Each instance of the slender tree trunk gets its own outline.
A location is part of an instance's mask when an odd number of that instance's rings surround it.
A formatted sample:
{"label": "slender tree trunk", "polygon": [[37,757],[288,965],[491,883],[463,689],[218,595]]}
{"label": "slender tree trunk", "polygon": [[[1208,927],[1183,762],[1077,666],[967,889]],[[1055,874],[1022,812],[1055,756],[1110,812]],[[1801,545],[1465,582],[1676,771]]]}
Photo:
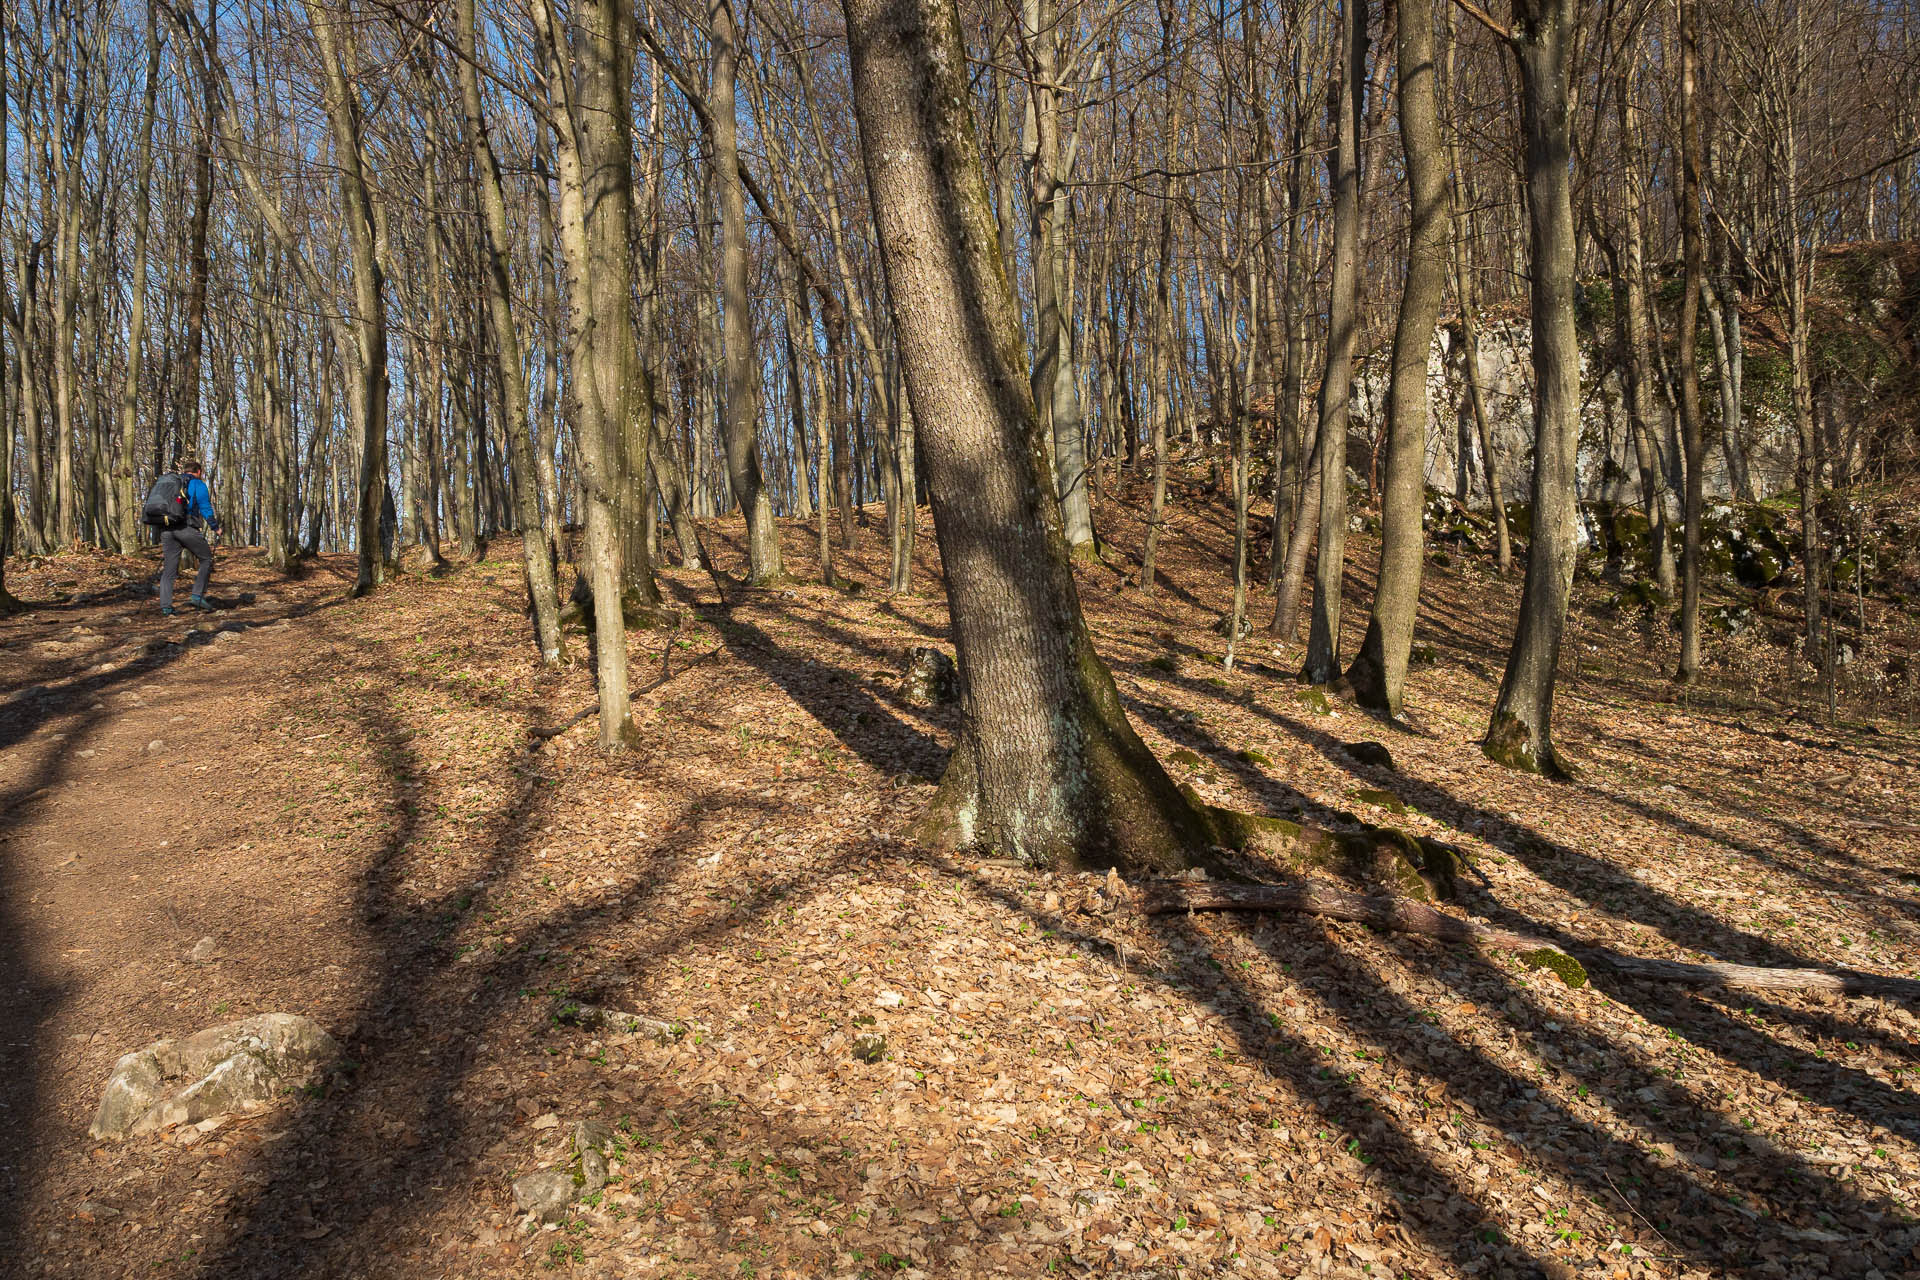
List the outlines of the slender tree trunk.
{"label": "slender tree trunk", "polygon": [[[155,12],[147,5],[147,50],[135,195],[135,223],[127,325],[127,354],[118,403],[119,432],[126,458],[131,459],[138,422],[139,395],[145,345],[148,260],[151,220],[151,182],[153,170],[153,129],[155,119],[161,48]],[[127,476],[116,475],[113,483],[132,490],[131,467]],[[129,528],[122,531],[128,551],[134,546],[133,530]],[[7,506],[11,507],[11,486],[6,491]],[[129,492],[129,507],[139,499]],[[275,567],[284,567],[284,556]],[[11,437],[8,442],[10,464]]]}
{"label": "slender tree trunk", "polygon": [[1571,0],[1516,0],[1514,44],[1521,68],[1527,152],[1527,199],[1531,233],[1531,312],[1536,438],[1532,490],[1533,526],[1517,629],[1484,744],[1488,756],[1510,766],[1562,777],[1567,771],[1555,752],[1551,734],[1552,704],[1576,557],[1574,488],[1579,404],[1579,353],[1574,311],[1575,237],[1569,177],[1571,150],[1566,72]]}
{"label": "slender tree trunk", "polygon": [[357,525],[358,571],[352,594],[365,594],[383,582],[390,568],[382,543],[383,506],[387,500],[387,334],[383,272],[378,258],[375,216],[361,143],[360,101],[356,85],[350,84],[339,38],[344,15],[307,4],[327,85],[326,106],[333,141],[354,280],[357,388],[354,399],[361,439]]}
{"label": "slender tree trunk", "polygon": [[1728,275],[1721,274],[1703,287],[1702,301],[1712,337],[1721,413],[1721,435],[1734,497],[1741,502],[1752,503],[1756,498],[1744,441],[1742,391],[1744,357],[1737,289]]}
{"label": "slender tree trunk", "polygon": [[1432,5],[1417,2],[1400,5],[1397,32],[1400,131],[1411,199],[1407,271],[1393,347],[1379,576],[1367,632],[1347,678],[1360,704],[1388,718],[1399,718],[1419,598],[1424,552],[1423,525],[1426,430],[1429,406],[1427,370],[1448,270],[1448,178],[1437,116]]}
{"label": "slender tree trunk", "polygon": [[[221,111],[211,77],[203,75],[204,110],[202,135],[195,140],[193,158],[193,204],[188,230],[187,254],[189,278],[180,355],[174,366],[176,398],[170,432],[156,430],[156,457],[160,458],[159,437],[171,434],[176,452],[192,451],[198,447],[201,376],[210,269],[209,228],[213,195],[212,155]],[[217,24],[214,20],[215,0],[207,0],[208,20],[200,30],[207,60],[217,63]],[[171,458],[161,458],[159,465],[171,465]]]}
{"label": "slender tree trunk", "polygon": [[1685,470],[1681,616],[1681,651],[1675,679],[1684,684],[1697,678],[1701,659],[1699,621],[1703,492],[1704,436],[1700,413],[1697,355],[1700,301],[1706,282],[1703,227],[1701,209],[1701,139],[1696,84],[1699,44],[1694,0],[1677,0],[1680,45],[1681,179],[1679,197],[1685,271],[1684,288],[1676,336],[1679,407]]}
{"label": "slender tree trunk", "polygon": [[1000,262],[996,229],[973,125],[967,60],[955,0],[845,0],[860,139],[909,391],[920,423],[938,537],[948,580],[962,688],[961,730],[941,788],[919,831],[948,845],[984,846],[1037,866],[1117,865],[1140,871],[1177,869],[1203,841],[1206,826],[1128,724],[1110,675],[1095,653],[1079,606],[1048,448],[1024,372],[1024,344],[1015,303]]}
{"label": "slender tree trunk", "polygon": [[[1163,178],[1159,206],[1158,250],[1150,312],[1149,403],[1149,428],[1152,457],[1152,493],[1138,581],[1141,591],[1151,594],[1156,586],[1158,550],[1165,523],[1169,446],[1168,431],[1172,408],[1169,392],[1171,335],[1170,292],[1173,270],[1173,219],[1176,184],[1172,172],[1174,155],[1182,138],[1180,101],[1177,92],[1170,91],[1165,105],[1167,125],[1164,162],[1168,172]],[[1163,9],[1162,20],[1163,42],[1170,36],[1170,18]]]}
{"label": "slender tree trunk", "polygon": [[[632,52],[637,36],[627,0],[578,0],[568,9],[572,33],[563,32],[555,6],[546,5],[548,52],[556,66],[552,81],[562,101],[559,126],[560,232],[568,276],[571,388],[578,441],[579,472],[586,503],[585,573],[593,598],[602,749],[616,752],[636,742],[628,696],[626,628],[622,582],[651,574],[623,574],[620,536],[613,519],[619,484],[619,434],[633,417],[636,398],[652,396],[633,345],[631,213],[631,110]],[[646,465],[644,439],[638,457],[625,459],[631,465]]]}
{"label": "slender tree trunk", "polygon": [[[1490,427],[1480,372],[1480,340],[1477,311],[1477,291],[1472,250],[1474,221],[1466,194],[1459,153],[1459,128],[1449,114],[1447,131],[1452,227],[1452,258],[1456,293],[1461,311],[1461,357],[1481,458],[1483,476],[1496,538],[1496,570],[1503,579],[1511,572],[1512,555],[1502,469]],[[1449,21],[1446,65],[1450,81],[1458,40]],[[1443,101],[1452,101],[1451,92],[1443,95]]]}
{"label": "slender tree trunk", "polygon": [[1335,119],[1336,145],[1328,160],[1329,184],[1333,192],[1333,255],[1326,359],[1318,400],[1319,505],[1317,561],[1308,650],[1301,677],[1310,684],[1326,684],[1339,677],[1341,616],[1347,517],[1346,447],[1357,322],[1360,208],[1360,120],[1363,113],[1367,64],[1367,0],[1343,0],[1340,85],[1329,99]]}
{"label": "slender tree trunk", "polygon": [[456,0],[457,62],[469,150],[473,164],[484,239],[481,254],[491,344],[505,415],[504,424],[519,482],[514,486],[537,649],[545,666],[557,665],[565,659],[554,550],[545,536],[536,484],[537,465],[534,441],[528,418],[522,347],[512,308],[508,267],[512,238],[498,164],[487,129],[478,80],[474,0]]}
{"label": "slender tree trunk", "polygon": [[1059,15],[1052,0],[1024,0],[1022,11],[1032,84],[1026,147],[1029,169],[1034,300],[1038,331],[1031,377],[1035,399],[1052,434],[1055,478],[1070,548],[1078,555],[1094,555],[1095,543],[1087,484],[1084,421],[1074,370],[1069,314],[1072,280],[1066,265],[1070,199],[1062,141],[1062,90],[1059,81]]}
{"label": "slender tree trunk", "polygon": [[724,312],[726,373],[725,440],[730,485],[746,519],[751,582],[768,584],[784,577],[779,532],[762,474],[757,437],[762,373],[754,340],[748,288],[748,251],[742,183],[738,164],[736,97],[737,30],[731,0],[709,0],[709,18],[715,56],[710,101],[713,124],[714,170],[721,216],[721,278]]}
{"label": "slender tree trunk", "polygon": [[[5,558],[16,550],[17,523],[14,494],[15,406],[13,375],[23,364],[17,342],[19,328],[14,324],[4,271],[4,256],[0,254],[0,311],[7,312],[7,323],[0,330],[0,447],[5,453],[0,458],[0,613],[11,613],[22,607],[22,603],[5,587]],[[10,95],[0,85],[0,209],[6,208],[11,171],[9,162],[12,122],[10,118]],[[0,69],[8,68],[8,37],[11,24],[0,20]],[[11,354],[7,348],[7,338],[17,339]],[[23,289],[21,296],[23,312],[26,294]]]}

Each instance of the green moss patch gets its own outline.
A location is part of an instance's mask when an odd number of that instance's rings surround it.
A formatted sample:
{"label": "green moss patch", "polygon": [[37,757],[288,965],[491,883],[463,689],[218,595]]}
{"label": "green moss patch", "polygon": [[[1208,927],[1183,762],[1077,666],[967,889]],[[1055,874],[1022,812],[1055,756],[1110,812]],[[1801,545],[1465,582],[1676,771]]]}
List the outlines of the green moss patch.
{"label": "green moss patch", "polygon": [[1512,769],[1537,775],[1544,771],[1532,746],[1527,729],[1518,718],[1511,715],[1503,715],[1494,722],[1482,744],[1483,753],[1496,763]]}
{"label": "green moss patch", "polygon": [[1378,789],[1362,789],[1351,793],[1352,798],[1363,803],[1386,809],[1393,814],[1403,814],[1406,810],[1405,804],[1391,792]]}
{"label": "green moss patch", "polygon": [[1188,786],[1181,789],[1209,825],[1215,845],[1274,859],[1299,876],[1322,873],[1366,891],[1382,891],[1422,901],[1451,899],[1455,894],[1456,862],[1449,847],[1393,828],[1362,824],[1359,831],[1336,832],[1277,818],[1250,814],[1209,804]]}
{"label": "green moss patch", "polygon": [[1578,960],[1563,952],[1550,948],[1540,948],[1519,954],[1519,959],[1530,968],[1551,971],[1569,988],[1577,989],[1586,985],[1588,981],[1588,974]]}

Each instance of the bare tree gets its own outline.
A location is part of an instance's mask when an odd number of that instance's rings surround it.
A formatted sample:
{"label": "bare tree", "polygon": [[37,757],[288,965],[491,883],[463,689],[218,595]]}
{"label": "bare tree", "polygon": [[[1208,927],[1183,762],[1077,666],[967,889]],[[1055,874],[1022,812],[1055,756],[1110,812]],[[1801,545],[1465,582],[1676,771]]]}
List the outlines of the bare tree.
{"label": "bare tree", "polygon": [[861,143],[908,388],[920,423],[937,531],[947,575],[962,682],[962,728],[938,794],[920,829],[944,844],[983,844],[1037,865],[1117,864],[1132,869],[1167,871],[1185,864],[1204,836],[1204,824],[1133,731],[1081,615],[1045,436],[1024,372],[1024,342],[1002,260],[974,126],[960,22],[953,0],[845,0]]}

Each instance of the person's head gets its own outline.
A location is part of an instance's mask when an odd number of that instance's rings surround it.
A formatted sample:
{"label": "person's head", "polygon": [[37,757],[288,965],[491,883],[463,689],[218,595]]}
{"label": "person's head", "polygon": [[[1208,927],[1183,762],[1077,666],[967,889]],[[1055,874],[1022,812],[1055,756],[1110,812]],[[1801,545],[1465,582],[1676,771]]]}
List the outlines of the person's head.
{"label": "person's head", "polygon": [[182,474],[197,476],[202,475],[202,464],[198,458],[191,456],[184,456],[175,461],[175,470]]}

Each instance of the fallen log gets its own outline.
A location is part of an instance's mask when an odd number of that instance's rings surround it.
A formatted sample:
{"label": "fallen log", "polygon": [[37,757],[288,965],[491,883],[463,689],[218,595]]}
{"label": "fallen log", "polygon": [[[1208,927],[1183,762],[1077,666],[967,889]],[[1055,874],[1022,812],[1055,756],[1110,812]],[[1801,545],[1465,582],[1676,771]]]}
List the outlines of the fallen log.
{"label": "fallen log", "polygon": [[1323,884],[1244,884],[1198,881],[1152,881],[1129,887],[1113,876],[1094,894],[1096,912],[1107,913],[1127,906],[1152,915],[1200,911],[1250,911],[1297,912],[1360,923],[1388,931],[1410,933],[1492,949],[1515,951],[1529,966],[1553,970],[1570,987],[1585,984],[1587,968],[1673,984],[1785,990],[1813,990],[1920,1000],[1920,981],[1852,970],[1790,969],[1720,963],[1702,964],[1633,956],[1590,944],[1563,945],[1546,939],[1448,915],[1422,903],[1402,898],[1354,894]]}

